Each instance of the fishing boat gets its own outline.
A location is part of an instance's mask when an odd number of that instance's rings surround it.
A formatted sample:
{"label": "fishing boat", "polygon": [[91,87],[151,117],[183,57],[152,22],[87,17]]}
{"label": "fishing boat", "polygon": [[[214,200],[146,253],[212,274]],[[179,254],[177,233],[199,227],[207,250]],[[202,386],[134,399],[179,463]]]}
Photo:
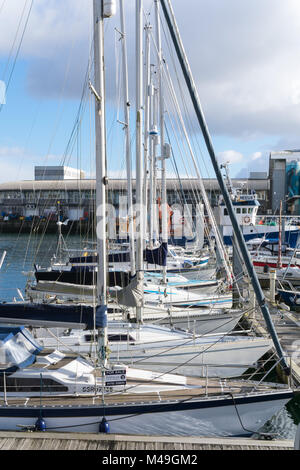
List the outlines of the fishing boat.
{"label": "fishing boat", "polygon": [[295,267],[300,267],[300,260],[299,251],[291,248],[285,244],[285,243],[281,245],[281,251],[280,248],[279,239],[252,239],[247,244],[255,266],[259,268],[267,266],[270,268],[277,268],[280,263],[282,268]]}
{"label": "fishing boat", "polygon": [[294,250],[285,244],[281,244],[279,240],[275,239],[254,239],[247,242],[254,266],[259,279],[262,285],[268,287],[270,278],[270,271],[276,272],[276,280],[282,283],[286,281],[291,282],[296,286],[300,285],[300,265],[299,252],[296,247]]}
{"label": "fishing boat", "polygon": [[[227,186],[238,224],[241,228],[245,240],[247,241],[258,238],[269,239],[278,239],[280,233],[281,227],[279,223],[275,221],[268,222],[262,219],[258,222],[257,214],[260,204],[257,198],[257,194],[252,191],[250,192],[243,189],[234,188],[229,175],[228,164],[221,165],[226,171]],[[224,243],[230,246],[232,245],[233,230],[229,214],[222,195],[220,195],[217,208],[215,212],[216,219],[222,228]],[[295,225],[286,225],[285,232],[283,237],[285,241],[290,247],[294,248],[298,246],[299,227]]]}

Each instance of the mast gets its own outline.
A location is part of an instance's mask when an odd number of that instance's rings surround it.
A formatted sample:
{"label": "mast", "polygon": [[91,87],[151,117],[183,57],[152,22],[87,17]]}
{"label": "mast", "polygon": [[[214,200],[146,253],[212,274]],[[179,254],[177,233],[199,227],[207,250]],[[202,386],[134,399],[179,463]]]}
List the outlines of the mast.
{"label": "mast", "polygon": [[189,150],[197,177],[199,183],[200,189],[202,196],[207,212],[209,218],[212,226],[213,232],[215,236],[217,252],[219,253],[220,259],[221,264],[223,265],[226,272],[228,282],[232,283],[232,273],[229,266],[229,260],[215,220],[215,218],[209,202],[208,198],[196,160],[186,128],[183,119],[182,114],[180,110],[178,102],[172,81],[168,72],[167,76],[169,85],[176,107],[178,115],[182,128]]}
{"label": "mast", "polygon": [[[158,78],[159,100],[159,108],[160,130],[160,142],[161,176],[161,196],[162,230],[162,243],[168,243],[168,234],[167,211],[167,202],[166,179],[166,165],[165,142],[164,117],[163,85],[162,80],[162,48],[161,41],[159,9],[159,0],[155,0],[155,7],[156,29],[156,37],[158,53]],[[166,280],[167,272],[166,266],[163,266],[163,283],[166,284]]]}
{"label": "mast", "polygon": [[[144,261],[143,257],[144,243],[144,235],[143,224],[144,220],[143,207],[143,137],[143,0],[136,0],[136,265],[137,283],[138,289],[142,292],[144,292]],[[136,319],[140,324],[142,321],[142,313],[143,307],[138,306],[136,309]]]}
{"label": "mast", "polygon": [[126,150],[127,185],[127,202],[128,208],[129,230],[130,261],[131,269],[131,275],[135,276],[135,257],[134,234],[133,202],[132,187],[131,151],[130,132],[130,104],[129,97],[128,74],[127,47],[126,32],[123,0],[120,0],[120,12],[121,32],[123,63],[123,74],[124,100],[124,110],[125,128]]}
{"label": "mast", "polygon": [[184,76],[198,120],[216,175],[233,228],[249,277],[252,283],[257,300],[281,363],[286,375],[290,375],[290,369],[285,359],[276,331],[274,327],[264,295],[260,285],[246,245],[245,240],[238,224],[232,204],[231,199],[221,174],[209,132],[202,109],[200,101],[193,77],[181,39],[170,0],[161,0],[161,4],[163,9],[164,14],[172,39]]}
{"label": "mast", "polygon": [[103,368],[107,366],[107,269],[106,236],[106,193],[107,179],[106,156],[106,132],[105,109],[105,83],[104,60],[104,17],[111,17],[115,12],[115,2],[107,2],[104,7],[104,0],[93,0],[94,43],[94,84],[91,88],[95,96],[95,142],[96,164],[96,225],[98,264],[97,277],[97,315],[100,320],[100,326],[98,330],[98,358]]}
{"label": "mast", "polygon": [[152,249],[154,240],[156,240],[159,231],[157,217],[157,174],[156,170],[157,160],[157,148],[158,132],[157,113],[158,95],[158,91],[155,87],[153,81],[153,71],[152,69],[151,78],[151,85],[150,89],[151,97],[151,112],[152,116],[150,134],[151,149],[150,156],[150,193],[149,197],[150,203],[150,210],[149,233],[150,248]]}
{"label": "mast", "polygon": [[280,201],[280,206],[279,225],[279,235],[278,253],[278,257],[277,266],[280,270],[282,267],[282,201]]}
{"label": "mast", "polygon": [[[145,83],[144,94],[145,98],[144,109],[144,117],[145,115],[144,124],[144,186],[143,190],[144,206],[144,232],[146,240],[147,238],[147,230],[150,234],[150,228],[148,228],[148,170],[150,150],[150,135],[149,131],[150,123],[150,81],[151,77],[150,66],[150,54],[151,50],[150,43],[150,39],[151,25],[146,21],[145,28]],[[149,226],[151,222],[151,217],[149,222]]]}

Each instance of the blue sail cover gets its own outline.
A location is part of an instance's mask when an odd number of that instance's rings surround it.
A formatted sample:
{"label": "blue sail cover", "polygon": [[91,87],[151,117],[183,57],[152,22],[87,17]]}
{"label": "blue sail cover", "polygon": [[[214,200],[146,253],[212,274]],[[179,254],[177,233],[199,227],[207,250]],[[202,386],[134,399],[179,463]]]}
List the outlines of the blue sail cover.
{"label": "blue sail cover", "polygon": [[148,262],[149,264],[153,264],[161,266],[166,266],[167,263],[168,245],[165,241],[157,248],[152,250],[150,249],[146,249],[144,253],[144,261]]}
{"label": "blue sail cover", "polygon": [[[115,251],[117,252],[112,252],[108,254],[108,262],[126,262],[130,261],[130,252],[128,251]],[[76,257],[70,258],[69,262],[75,264],[77,263],[84,264],[97,263],[98,261],[98,257],[93,255],[91,256],[86,256]]]}
{"label": "blue sail cover", "polygon": [[96,328],[102,325],[101,312],[91,306],[74,305],[38,304],[26,302],[22,302],[18,303],[6,303],[0,304],[0,323],[10,323],[28,326],[34,325],[43,326],[47,326],[49,324],[68,327],[72,324],[77,325],[81,325],[89,329]]}

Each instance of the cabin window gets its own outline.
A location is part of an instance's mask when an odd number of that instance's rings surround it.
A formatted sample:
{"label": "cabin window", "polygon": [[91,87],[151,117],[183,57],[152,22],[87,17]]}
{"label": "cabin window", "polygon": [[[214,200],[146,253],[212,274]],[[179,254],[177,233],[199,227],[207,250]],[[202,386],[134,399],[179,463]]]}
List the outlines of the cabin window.
{"label": "cabin window", "polygon": [[[24,393],[35,392],[40,393],[41,389],[41,378],[22,378],[6,377],[6,389],[7,393],[12,392]],[[63,392],[68,391],[68,388],[61,384],[51,379],[46,379],[42,379],[42,388],[43,392]],[[0,374],[0,392],[3,393],[4,391],[4,385],[3,374]]]}
{"label": "cabin window", "polygon": [[[112,342],[129,341],[134,341],[134,339],[126,334],[109,334],[108,337],[108,341]],[[93,342],[98,340],[98,335],[85,335],[85,341],[88,342]]]}
{"label": "cabin window", "polygon": [[237,208],[236,211],[237,214],[240,214],[241,212],[241,208]]}
{"label": "cabin window", "polygon": [[133,341],[133,339],[124,334],[117,334],[113,335],[108,335],[108,341],[114,342],[125,341]]}
{"label": "cabin window", "polygon": [[251,214],[252,214],[253,209],[252,208],[248,208],[248,213]]}
{"label": "cabin window", "polygon": [[227,216],[228,214],[227,208],[224,208],[224,215]]}
{"label": "cabin window", "polygon": [[247,213],[247,208],[242,208],[242,213],[245,214]]}

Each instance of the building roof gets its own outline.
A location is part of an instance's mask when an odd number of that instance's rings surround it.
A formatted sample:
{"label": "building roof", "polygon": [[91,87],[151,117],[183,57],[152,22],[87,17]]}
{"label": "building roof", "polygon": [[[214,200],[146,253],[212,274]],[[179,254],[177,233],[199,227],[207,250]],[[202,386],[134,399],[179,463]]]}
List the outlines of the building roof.
{"label": "building roof", "polygon": [[[65,190],[69,191],[76,190],[86,191],[95,189],[95,179],[83,179],[81,180],[56,180],[38,181],[34,180],[10,182],[0,184],[0,192],[5,191],[38,191],[42,190],[46,191]],[[255,190],[270,190],[270,179],[249,179],[231,178],[234,187],[239,187],[242,185],[244,189]],[[170,189],[179,190],[182,188],[185,190],[194,189],[200,186],[196,178],[183,178],[180,180],[173,178],[169,178],[167,181],[167,188]],[[109,179],[108,188],[114,190],[126,190],[127,186],[127,179]],[[219,190],[219,186],[217,180],[212,178],[211,179],[203,179],[204,187],[208,190]],[[158,187],[160,186],[161,180],[157,180]],[[135,187],[135,182],[133,179],[133,187]]]}

